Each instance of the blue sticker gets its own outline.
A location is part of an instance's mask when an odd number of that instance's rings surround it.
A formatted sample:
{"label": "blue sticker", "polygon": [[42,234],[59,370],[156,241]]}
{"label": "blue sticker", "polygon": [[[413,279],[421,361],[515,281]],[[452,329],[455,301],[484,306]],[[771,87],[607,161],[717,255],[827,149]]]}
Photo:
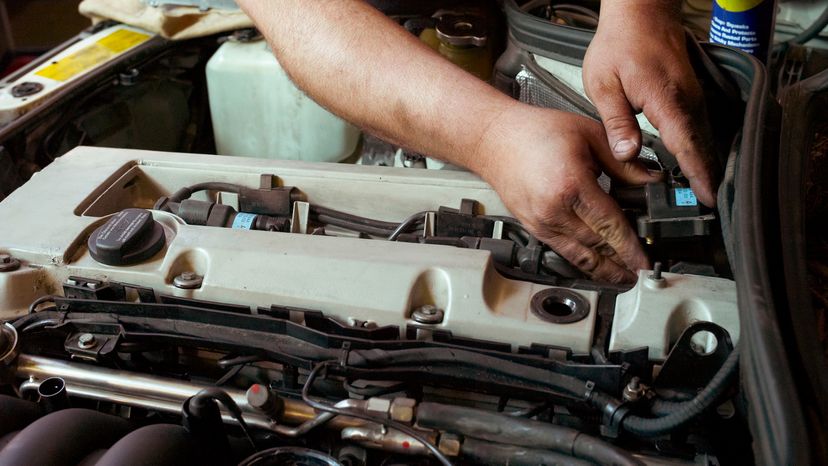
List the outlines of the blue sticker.
{"label": "blue sticker", "polygon": [[698,201],[693,191],[689,188],[677,188],[673,191],[675,192],[676,205],[681,207],[690,206],[698,206]]}
{"label": "blue sticker", "polygon": [[249,230],[252,229],[253,224],[257,216],[256,214],[253,214],[241,212],[236,215],[234,219],[232,226],[233,229],[245,229]]}

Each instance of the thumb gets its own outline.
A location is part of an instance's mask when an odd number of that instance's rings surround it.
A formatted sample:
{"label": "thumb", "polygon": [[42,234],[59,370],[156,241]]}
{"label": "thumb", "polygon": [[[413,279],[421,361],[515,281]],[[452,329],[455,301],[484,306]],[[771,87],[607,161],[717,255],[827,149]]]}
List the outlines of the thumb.
{"label": "thumb", "polygon": [[641,132],[632,107],[626,97],[621,83],[616,78],[614,81],[593,87],[590,97],[595,105],[602,120],[607,136],[608,143],[614,157],[620,161],[628,161],[637,157],[641,148]]}

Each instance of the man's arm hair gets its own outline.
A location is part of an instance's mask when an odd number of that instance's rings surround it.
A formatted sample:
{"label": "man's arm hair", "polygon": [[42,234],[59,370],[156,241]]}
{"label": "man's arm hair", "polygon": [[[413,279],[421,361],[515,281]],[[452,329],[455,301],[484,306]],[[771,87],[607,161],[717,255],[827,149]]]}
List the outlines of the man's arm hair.
{"label": "man's arm hair", "polygon": [[449,62],[377,10],[360,0],[315,1],[281,0],[238,0],[239,4],[253,20],[296,85],[323,106],[347,120],[388,141],[468,168],[482,174],[488,164],[479,147],[491,125],[506,109],[517,103],[513,100]]}

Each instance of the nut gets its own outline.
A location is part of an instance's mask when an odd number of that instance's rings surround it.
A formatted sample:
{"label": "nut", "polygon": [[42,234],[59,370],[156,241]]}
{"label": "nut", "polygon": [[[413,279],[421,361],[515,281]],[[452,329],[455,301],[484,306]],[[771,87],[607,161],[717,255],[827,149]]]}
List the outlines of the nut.
{"label": "nut", "polygon": [[378,416],[382,418],[387,418],[390,410],[391,404],[391,400],[380,398],[374,397],[368,399],[365,408],[367,412],[372,415]]}
{"label": "nut", "polygon": [[438,448],[444,455],[451,456],[459,456],[461,448],[461,441],[458,435],[449,433],[441,434],[439,441]]}
{"label": "nut", "polygon": [[398,422],[411,423],[414,418],[414,409],[416,405],[416,400],[409,398],[396,398],[391,402],[389,414],[391,419]]}
{"label": "nut", "polygon": [[629,402],[634,402],[641,398],[646,392],[646,386],[640,383],[640,377],[633,377],[630,381],[625,387],[622,393],[623,400]]}

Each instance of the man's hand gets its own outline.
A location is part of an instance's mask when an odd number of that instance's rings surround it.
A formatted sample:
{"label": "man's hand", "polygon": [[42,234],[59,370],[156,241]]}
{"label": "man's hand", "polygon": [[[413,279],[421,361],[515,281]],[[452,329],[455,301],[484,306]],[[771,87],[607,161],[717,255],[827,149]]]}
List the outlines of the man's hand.
{"label": "man's hand", "polygon": [[678,2],[674,0],[607,0],[602,3],[598,30],[587,52],[583,72],[585,89],[601,115],[614,157],[622,162],[635,158],[641,147],[641,133],[634,115],[641,111],[658,130],[667,149],[675,155],[699,200],[707,206],[715,206],[717,169],[712,158],[711,134],[704,106],[703,94],[689,61],[685,45],[685,33],[680,23]]}
{"label": "man's hand", "polygon": [[656,180],[642,165],[635,162],[620,162],[614,158],[605,142],[605,135],[600,123],[572,114],[516,104],[493,124],[482,141],[476,170],[497,190],[507,207],[527,228],[530,232],[592,278],[614,282],[635,281],[634,271],[647,268],[649,264],[635,234],[614,200],[600,189],[596,179],[602,170],[617,180],[638,184]]}
{"label": "man's hand", "polygon": [[528,227],[529,231],[594,278],[613,281],[634,280],[631,271],[647,267],[647,261],[634,234],[615,202],[600,189],[595,178],[601,169],[614,178],[639,183],[652,180],[640,164],[620,162],[611,156],[601,124],[570,114],[532,107],[513,100],[444,59],[408,32],[363,1],[236,0],[242,8],[251,16],[296,84],[329,110],[389,141],[470,168],[494,186],[510,210]]}

